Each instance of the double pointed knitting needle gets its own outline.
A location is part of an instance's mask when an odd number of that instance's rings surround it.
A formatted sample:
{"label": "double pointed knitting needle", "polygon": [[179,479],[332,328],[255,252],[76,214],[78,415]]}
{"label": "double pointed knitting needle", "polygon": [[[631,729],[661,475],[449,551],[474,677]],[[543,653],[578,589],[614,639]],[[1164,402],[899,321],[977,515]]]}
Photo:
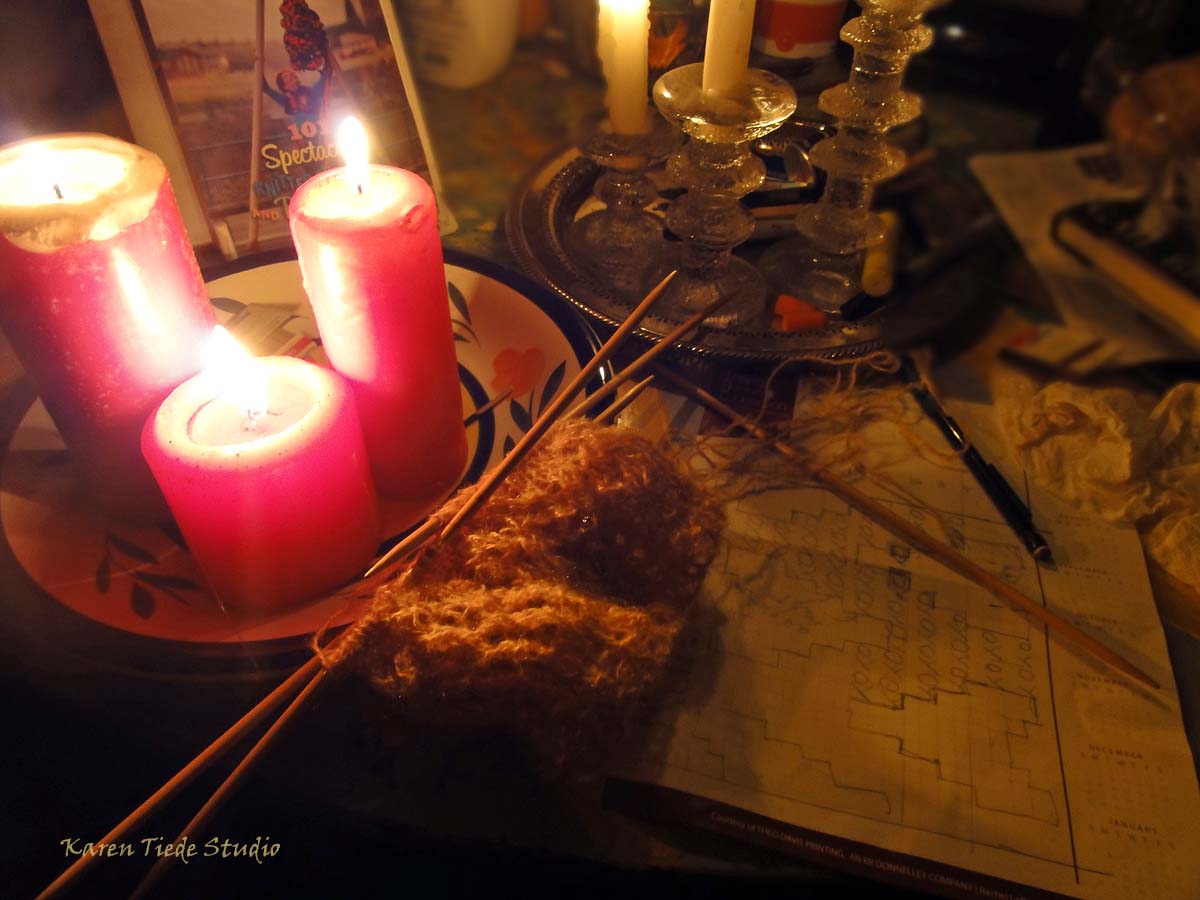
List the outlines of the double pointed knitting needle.
{"label": "double pointed knitting needle", "polygon": [[[599,350],[592,359],[552,401],[507,455],[481,481],[443,529],[440,536],[443,540],[486,501],[515,465],[519,463],[574,399],[593,375],[612,355],[629,334],[633,332],[677,273],[673,271],[660,281]],[[713,306],[703,312],[702,318],[711,312]]]}
{"label": "double pointed knitting needle", "polygon": [[463,421],[464,426],[469,425],[481,418],[487,413],[503,402],[511,396],[513,392],[512,388],[509,389],[489,400],[466,416]]}
{"label": "double pointed knitting needle", "polygon": [[[594,357],[544,411],[525,436],[472,494],[466,503],[473,509],[481,505],[537,439],[545,433],[591,376],[635,327],[674,276],[672,271],[639,305],[621,327],[600,349]],[[302,708],[310,695],[326,676],[327,672],[321,669],[294,699],[172,843],[177,844],[188,834],[198,833],[238,786],[289,719]],[[695,314],[639,357],[610,382],[602,394],[607,396],[648,364],[675,341],[696,327],[708,316],[728,300],[726,295]],[[366,574],[376,571],[387,559],[402,555],[404,546],[415,548],[445,540],[468,518],[461,511],[439,530],[437,520],[430,519],[394,548]],[[172,854],[159,859],[136,889],[133,900],[143,897],[167,872],[176,858]],[[613,405],[621,408],[637,396],[652,381],[652,375],[634,387],[623,401]],[[318,662],[315,658],[306,668]],[[526,447],[519,456],[523,442]]]}
{"label": "double pointed knitting needle", "polygon": [[[266,750],[276,735],[296,713],[300,711],[311,694],[322,682],[327,675],[327,670],[321,668],[274,722],[173,841],[171,846],[177,846],[189,835],[201,833],[208,822],[220,809]],[[130,896],[130,900],[140,900],[148,894],[168,872],[177,858],[173,853],[160,856]]]}
{"label": "double pointed knitting needle", "polygon": [[[286,724],[303,706],[326,676],[320,656],[315,656],[298,669],[101,839],[101,843],[115,843],[139,826],[211,764],[223,755],[293,693],[301,690],[191,821],[183,833],[195,832],[217,811]],[[591,374],[596,370],[645,314],[673,277],[672,272],[653,290],[602,348],[594,359],[559,396],[559,400],[545,411],[534,426],[538,427],[549,414],[551,420],[541,427],[539,435],[545,431]],[[387,561],[450,534],[467,516],[458,516],[442,529],[436,519],[428,520],[394,548],[366,574],[376,571]],[[644,354],[611,382],[613,390],[667,347],[726,301],[722,298],[691,318]],[[37,900],[51,900],[81,877],[97,857],[84,855],[69,867],[38,896]],[[148,891],[165,872],[173,857],[164,857],[151,870],[137,889],[139,897]],[[633,389],[623,402],[629,403],[652,379],[647,378]],[[515,464],[515,460],[505,467],[505,475]],[[344,631],[329,646],[342,638]]]}
{"label": "double pointed knitting needle", "polygon": [[600,424],[613,424],[621,413],[633,403],[654,380],[654,376],[650,375],[633,385],[627,393],[618,399],[596,416],[595,421]]}
{"label": "double pointed knitting needle", "polygon": [[[468,498],[451,519],[441,528],[440,539],[444,539],[481,505],[556,419],[561,412],[642,320],[675,276],[673,270],[654,287],[629,315],[622,324],[564,389],[559,392],[513,449],[477,484]],[[433,519],[386,552],[364,574],[364,578],[370,577],[393,560],[411,553],[429,541],[439,526]]]}
{"label": "double pointed knitting needle", "polygon": [[607,384],[593,394],[587,397],[569,412],[569,417],[574,417],[585,413],[615,393],[621,384],[638,374],[660,355],[697,327],[709,316],[735,296],[731,293],[719,298],[678,325],[664,336],[660,340],[627,366]]}
{"label": "double pointed knitting needle", "polygon": [[675,373],[663,368],[656,373],[696,400],[747,432],[799,466],[805,474],[866,516],[880,524],[931,558],[1028,614],[1065,640],[1085,650],[1126,676],[1156,690],[1161,687],[1155,680],[1108,647],[1020,592],[952,547],[936,539],[886,506],[812,462],[788,444],[772,435],[712,395]]}
{"label": "double pointed knitting needle", "polygon": [[[144,823],[160,808],[263,721],[266,716],[317,674],[321,667],[320,657],[314,656],[258,703],[96,843],[100,845],[115,844]],[[37,896],[37,900],[47,900],[58,895],[83,876],[100,855],[83,854]]]}
{"label": "double pointed knitting needle", "polygon": [[[199,832],[237,787],[289,719],[302,708],[310,695],[327,675],[322,669],[302,690],[211,797],[175,840],[176,845],[188,834]],[[647,297],[572,381],[543,412],[522,441],[527,451],[558,417],[590,377],[634,328],[673,277],[672,272]],[[606,396],[639,371],[682,335],[694,328],[729,298],[723,297],[691,317],[662,341],[643,354],[611,381]],[[388,559],[403,555],[405,547],[416,548],[446,540],[467,518],[470,512],[453,517],[439,532],[437,521],[431,518],[396,547],[366,574],[376,571]],[[490,474],[488,481],[476,488],[468,502],[474,509],[482,504],[518,461],[522,443],[518,444]],[[135,890],[134,898],[141,898],[167,873],[175,856],[162,856]],[[650,384],[652,376],[635,386],[623,402],[615,405],[623,407]]]}
{"label": "double pointed knitting needle", "polygon": [[[534,442],[558,417],[562,410],[586,380],[586,368],[555,399],[534,424],[526,435],[475,489],[464,505],[437,536],[438,522],[432,518],[391,549],[368,569],[363,577],[368,578],[392,561],[409,555],[435,540],[443,540],[482,504]],[[627,366],[599,390],[585,399],[567,413],[568,418],[580,415],[612,396],[622,384],[643,370],[658,356],[698,326],[708,317],[731,299],[732,295],[724,295],[695,313],[677,326]],[[629,323],[637,316],[640,320],[639,310],[659,295],[674,273],[657,286],[621,328],[627,334],[634,326]],[[597,354],[597,358],[610,356],[623,332],[618,330]],[[537,437],[528,440],[536,431]]]}

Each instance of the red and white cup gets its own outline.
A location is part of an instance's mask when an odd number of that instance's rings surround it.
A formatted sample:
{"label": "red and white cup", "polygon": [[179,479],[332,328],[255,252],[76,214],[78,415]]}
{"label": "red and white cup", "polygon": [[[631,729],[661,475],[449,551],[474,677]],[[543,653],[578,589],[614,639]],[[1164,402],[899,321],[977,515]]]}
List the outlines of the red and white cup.
{"label": "red and white cup", "polygon": [[805,58],[815,59],[831,55],[835,46],[848,0],[758,0],[752,43],[753,49],[767,56],[793,60]]}

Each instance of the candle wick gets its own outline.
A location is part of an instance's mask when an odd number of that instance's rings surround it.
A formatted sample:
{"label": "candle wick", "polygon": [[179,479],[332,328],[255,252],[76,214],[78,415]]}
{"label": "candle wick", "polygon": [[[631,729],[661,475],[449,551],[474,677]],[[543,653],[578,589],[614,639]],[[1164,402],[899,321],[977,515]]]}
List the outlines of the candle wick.
{"label": "candle wick", "polygon": [[246,419],[244,425],[245,429],[252,431],[257,430],[257,426],[260,419],[267,414],[268,410],[264,409],[248,409],[245,410],[246,414]]}
{"label": "candle wick", "polygon": [[56,182],[52,186],[57,199],[59,200],[63,200],[64,196],[62,191],[60,187]]}
{"label": "candle wick", "polygon": [[361,182],[358,182],[356,186],[357,188],[357,192],[360,197],[363,193],[363,186]]}

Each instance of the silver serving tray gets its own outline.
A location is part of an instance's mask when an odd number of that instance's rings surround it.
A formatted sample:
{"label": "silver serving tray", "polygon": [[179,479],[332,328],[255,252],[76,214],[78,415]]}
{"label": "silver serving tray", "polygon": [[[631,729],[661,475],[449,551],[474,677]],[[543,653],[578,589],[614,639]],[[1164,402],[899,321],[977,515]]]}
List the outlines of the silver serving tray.
{"label": "silver serving tray", "polygon": [[[557,153],[532,172],[515,196],[505,217],[508,243],[519,264],[533,277],[589,317],[610,327],[619,326],[633,305],[582,268],[567,251],[563,236],[582,205],[591,198],[594,183],[602,170],[572,146]],[[915,344],[947,326],[969,302],[965,293],[947,297],[941,291],[894,299],[879,310],[855,322],[836,322],[821,330],[798,333],[782,333],[759,327],[702,330],[679,346],[700,356],[766,363],[795,359],[852,359],[880,350]],[[657,341],[670,330],[672,324],[649,316],[636,333],[646,340]]]}

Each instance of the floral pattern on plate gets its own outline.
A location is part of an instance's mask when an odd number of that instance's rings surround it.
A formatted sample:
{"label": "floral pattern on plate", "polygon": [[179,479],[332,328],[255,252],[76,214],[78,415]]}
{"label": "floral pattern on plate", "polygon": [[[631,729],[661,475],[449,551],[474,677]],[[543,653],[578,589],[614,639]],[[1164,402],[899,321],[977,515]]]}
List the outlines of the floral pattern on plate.
{"label": "floral pattern on plate", "polygon": [[[109,628],[146,637],[203,645],[269,641],[306,635],[347,615],[344,599],[324,599],[264,620],[240,620],[228,617],[208,591],[174,524],[139,527],[108,521],[89,508],[73,476],[60,438],[40,402],[35,402],[15,432],[0,470],[0,521],[14,556],[39,588],[63,606]],[[571,375],[590,357],[596,343],[587,327],[534,285],[488,263],[447,252],[448,294],[458,354],[465,417],[507,391],[510,397],[475,419],[468,427],[470,461],[463,480],[471,483],[503,456]],[[317,335],[303,292],[298,265],[290,260],[251,269],[210,282],[210,294],[238,301],[296,308],[288,326]]]}

